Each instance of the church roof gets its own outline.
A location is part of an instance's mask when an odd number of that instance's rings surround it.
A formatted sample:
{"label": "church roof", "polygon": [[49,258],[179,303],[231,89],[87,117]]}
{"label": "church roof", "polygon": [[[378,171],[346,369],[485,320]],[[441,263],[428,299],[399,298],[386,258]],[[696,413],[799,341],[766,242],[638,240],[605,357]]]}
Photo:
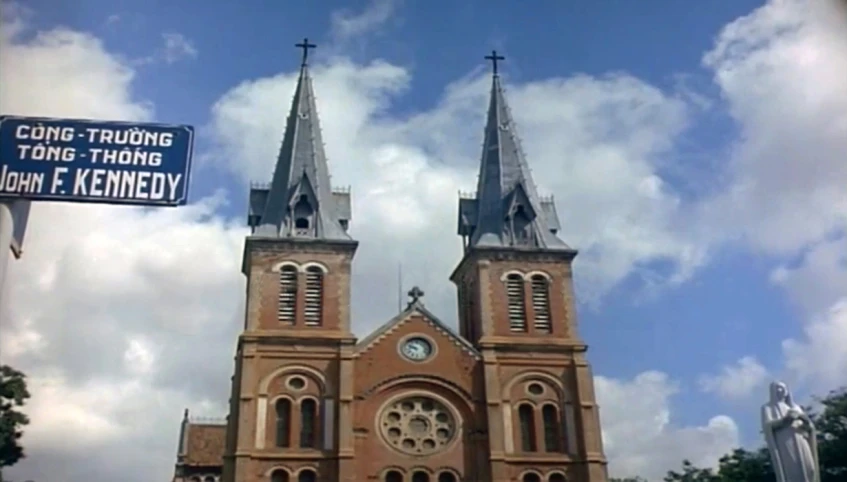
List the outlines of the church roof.
{"label": "church roof", "polygon": [[181,455],[181,465],[210,467],[222,465],[225,448],[226,425],[218,423],[186,423]]}
{"label": "church roof", "polygon": [[414,314],[419,314],[437,330],[443,334],[464,351],[477,359],[481,356],[480,352],[468,341],[458,334],[424,307],[423,303],[418,299],[408,304],[407,308],[357,343],[356,348],[356,352],[361,353],[365,352],[380,341],[404,324],[412,319]]}
{"label": "church roof", "polygon": [[[315,47],[306,40],[297,46],[305,49],[299,76],[286,126],[270,186],[255,186],[251,188],[248,222],[254,229],[253,235],[273,237],[299,237],[330,240],[351,240],[346,231],[350,217],[350,206],[349,191],[333,191],[319,121],[315,95],[307,61],[308,48]],[[299,219],[308,220],[308,229],[295,229]]]}
{"label": "church roof", "polygon": [[[496,60],[503,59],[494,52],[490,59],[495,60],[495,71],[493,76],[487,120],[485,128],[483,150],[481,156],[476,196],[460,198],[459,219],[459,234],[470,237],[468,247],[510,247],[519,246],[555,250],[572,250],[569,246],[555,235],[560,226],[552,197],[543,199],[539,196],[524,154],[512,115],[505,97],[500,77],[496,70]],[[508,219],[517,212],[526,216],[527,224],[521,227],[526,239],[521,242],[516,241],[515,228]]]}

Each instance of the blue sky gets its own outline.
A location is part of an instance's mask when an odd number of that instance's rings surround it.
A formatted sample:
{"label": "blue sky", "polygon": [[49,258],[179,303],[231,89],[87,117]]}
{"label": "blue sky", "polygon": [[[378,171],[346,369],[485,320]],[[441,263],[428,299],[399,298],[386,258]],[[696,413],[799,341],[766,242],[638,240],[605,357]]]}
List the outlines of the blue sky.
{"label": "blue sky", "polygon": [[[454,323],[456,311],[446,270],[458,260],[459,239],[445,238],[444,269],[425,270],[429,256],[418,259],[424,237],[453,230],[455,211],[402,232],[403,222],[386,239],[380,224],[398,218],[365,211],[384,205],[376,183],[356,178],[357,161],[383,165],[421,159],[415,173],[418,186],[432,182],[429,193],[415,197],[404,217],[437,210],[457,200],[426,197],[473,185],[473,164],[481,141],[488,67],[482,57],[494,49],[507,57],[503,65],[510,103],[542,191],[555,193],[562,224],[561,237],[587,254],[577,259],[581,333],[588,343],[595,373],[605,379],[607,404],[625,414],[627,402],[613,397],[637,394],[639,373],[664,373],[661,388],[679,389],[656,404],[656,411],[634,416],[671,414],[668,430],[704,432],[710,441],[722,434],[710,434],[712,417],[728,415],[741,430],[736,441],[758,445],[758,406],[766,394],[763,383],[774,376],[794,382],[801,397],[847,382],[830,369],[816,372],[813,354],[832,346],[825,336],[844,324],[841,311],[832,311],[846,288],[843,196],[833,189],[847,176],[834,152],[844,145],[842,118],[826,108],[847,102],[835,86],[842,65],[822,61],[845,46],[828,43],[832,27],[801,0],[539,2],[532,9],[512,2],[27,1],[26,27],[5,45],[10,57],[61,26],[103,43],[85,46],[116,61],[135,76],[118,82],[121,94],[99,111],[80,106],[49,112],[6,100],[17,112],[31,115],[114,115],[196,125],[200,132],[191,198],[202,206],[223,189],[227,201],[186,215],[132,212],[138,226],[157,217],[198,230],[214,230],[208,242],[237,247],[249,180],[268,172],[280,136],[300,53],[292,45],[306,36],[318,45],[313,66],[324,137],[339,184],[353,184],[354,225],[363,217],[358,283],[391,284],[396,275],[396,263],[379,266],[373,254],[384,244],[408,243],[391,249],[391,261],[407,265],[408,280],[434,293],[430,306],[437,314]],[[357,292],[354,322],[360,336],[392,315],[397,300],[384,298],[396,288]],[[365,111],[351,140],[338,133],[346,93],[358,95]],[[632,183],[615,169],[592,168],[604,153],[639,167]],[[620,195],[640,179],[662,180],[661,193]],[[441,115],[459,138],[454,146],[434,127]],[[543,114],[544,92],[561,92],[561,106]],[[22,263],[17,268],[23,278],[47,267]],[[620,467],[639,469],[619,445]],[[591,135],[572,132],[572,122],[591,124]],[[704,380],[722,374],[723,387],[709,390]],[[596,229],[592,216],[626,228]],[[98,226],[117,214],[87,215]],[[226,339],[235,325],[210,329]],[[805,88],[813,78],[820,89],[811,95]],[[847,355],[832,354],[834,364],[847,363]],[[237,313],[237,301],[222,307],[227,313]],[[350,100],[350,111],[358,112],[360,100]],[[798,166],[817,163],[811,174]]]}

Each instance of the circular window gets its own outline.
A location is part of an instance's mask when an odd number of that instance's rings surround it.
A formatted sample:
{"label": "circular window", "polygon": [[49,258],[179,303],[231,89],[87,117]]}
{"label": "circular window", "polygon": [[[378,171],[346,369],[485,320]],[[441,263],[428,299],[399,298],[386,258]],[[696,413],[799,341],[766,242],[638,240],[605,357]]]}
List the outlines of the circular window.
{"label": "circular window", "polygon": [[527,390],[529,394],[538,396],[544,393],[544,386],[538,383],[531,383],[527,386]]}
{"label": "circular window", "polygon": [[414,396],[396,401],[386,406],[381,413],[378,419],[380,432],[387,443],[399,451],[412,455],[427,455],[437,452],[449,444],[456,436],[456,420],[452,411],[443,404],[431,398],[423,396]]}
{"label": "circular window", "polygon": [[291,376],[287,381],[287,386],[294,390],[302,390],[306,385],[306,381],[304,378],[297,376]]}

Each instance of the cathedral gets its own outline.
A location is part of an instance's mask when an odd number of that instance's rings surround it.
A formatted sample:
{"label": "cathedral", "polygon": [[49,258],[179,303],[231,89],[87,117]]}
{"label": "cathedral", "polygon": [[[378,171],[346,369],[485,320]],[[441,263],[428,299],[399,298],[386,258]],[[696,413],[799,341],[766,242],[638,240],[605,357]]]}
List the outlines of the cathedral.
{"label": "cathedral", "polygon": [[578,334],[571,265],[577,253],[557,236],[560,226],[553,199],[538,195],[501,84],[495,51],[489,57],[494,66],[476,196],[459,196],[456,231],[464,249],[450,278],[458,292],[458,334],[425,306],[420,288],[411,289],[407,307],[361,340],[353,336],[350,315],[350,282],[357,242],[347,233],[351,218],[350,192],[332,189],[307,58],[311,44],[304,40],[302,65],[271,184],[251,187],[242,270],[247,279],[246,312],[242,331],[237,341],[228,415],[224,424],[190,419],[187,409],[181,425],[174,482],[607,482],[607,471],[591,369],[586,357],[587,347]]}

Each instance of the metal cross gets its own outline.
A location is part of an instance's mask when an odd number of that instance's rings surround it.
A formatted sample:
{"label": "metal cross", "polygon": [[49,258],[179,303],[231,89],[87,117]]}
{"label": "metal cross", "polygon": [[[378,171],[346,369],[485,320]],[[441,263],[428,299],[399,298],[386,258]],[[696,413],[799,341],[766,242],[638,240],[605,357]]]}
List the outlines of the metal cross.
{"label": "metal cross", "polygon": [[306,65],[307,61],[308,53],[310,48],[315,48],[318,46],[309,43],[308,38],[304,38],[302,43],[295,44],[295,47],[301,48],[303,50],[302,61],[302,65]]}
{"label": "metal cross", "polygon": [[505,58],[504,57],[497,54],[496,50],[492,50],[492,51],[491,55],[485,56],[486,61],[487,60],[491,60],[493,65],[493,73],[494,75],[498,75],[498,60],[504,60]]}
{"label": "metal cross", "polygon": [[419,287],[415,286],[407,293],[411,299],[410,304],[416,303],[423,295],[424,297],[424,293]]}

